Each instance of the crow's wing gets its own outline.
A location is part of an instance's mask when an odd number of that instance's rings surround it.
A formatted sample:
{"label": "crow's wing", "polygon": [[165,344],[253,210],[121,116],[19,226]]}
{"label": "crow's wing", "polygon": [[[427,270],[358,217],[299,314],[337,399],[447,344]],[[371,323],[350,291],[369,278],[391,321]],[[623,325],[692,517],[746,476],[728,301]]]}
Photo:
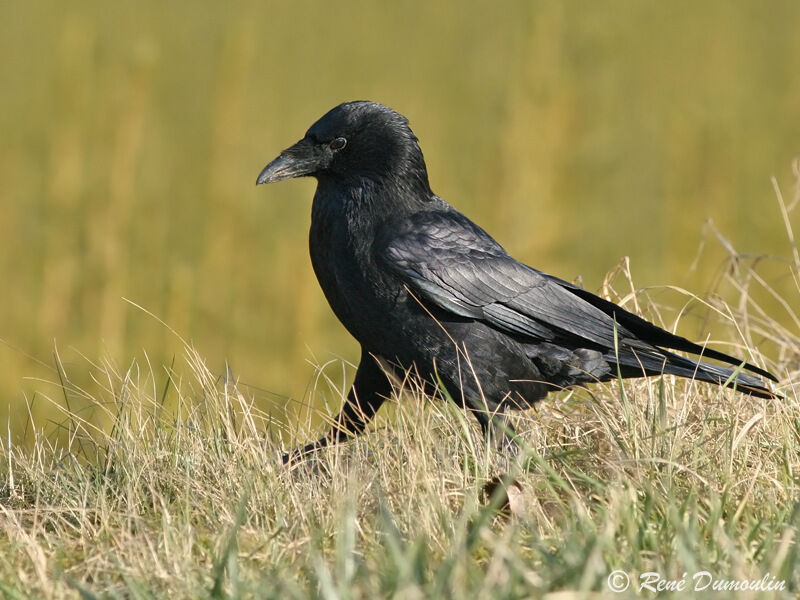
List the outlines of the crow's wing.
{"label": "crow's wing", "polygon": [[[543,274],[514,260],[485,232],[462,215],[454,211],[418,213],[394,228],[395,235],[379,246],[379,256],[386,266],[399,275],[413,292],[454,314],[483,321],[499,329],[543,340],[566,336],[580,338],[589,344],[608,348],[614,345],[614,320],[606,313],[575,295]],[[628,337],[629,333],[617,325],[618,335]]]}
{"label": "crow's wing", "polygon": [[[418,213],[378,235],[376,248],[379,260],[402,279],[414,294],[456,315],[482,321],[500,330],[538,340],[568,340],[571,345],[614,350],[616,329],[618,351],[649,354],[657,348],[669,348],[701,355],[741,366],[741,361],[726,354],[708,349],[666,331],[608,301],[559,279],[542,273],[515,260],[488,234],[456,210]],[[770,373],[746,363],[745,368],[774,380]]]}

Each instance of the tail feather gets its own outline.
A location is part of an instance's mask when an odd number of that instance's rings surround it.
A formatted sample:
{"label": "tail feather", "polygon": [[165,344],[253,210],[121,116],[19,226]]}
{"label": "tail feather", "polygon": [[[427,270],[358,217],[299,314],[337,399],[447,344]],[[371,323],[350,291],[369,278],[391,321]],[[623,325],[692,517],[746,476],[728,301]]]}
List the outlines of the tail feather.
{"label": "tail feather", "polygon": [[761,398],[771,399],[781,397],[768,389],[763,381],[757,377],[742,371],[747,366],[743,363],[737,370],[681,356],[664,350],[655,349],[651,352],[641,352],[634,350],[617,355],[613,353],[607,356],[608,361],[618,364],[623,378],[669,374],[723,386],[735,387],[739,391]]}
{"label": "tail feather", "polygon": [[[731,356],[713,349],[702,346],[685,338],[665,330],[635,314],[628,311],[615,304],[584,289],[552,276],[548,276],[551,280],[555,281],[574,294],[614,318],[619,325],[634,335],[638,340],[659,348],[665,348],[698,355],[739,367],[765,378],[777,382],[777,378],[769,372],[749,363],[741,361]],[[676,355],[664,351],[664,354]],[[705,363],[701,364],[714,367]],[[763,382],[758,382],[763,386]]]}

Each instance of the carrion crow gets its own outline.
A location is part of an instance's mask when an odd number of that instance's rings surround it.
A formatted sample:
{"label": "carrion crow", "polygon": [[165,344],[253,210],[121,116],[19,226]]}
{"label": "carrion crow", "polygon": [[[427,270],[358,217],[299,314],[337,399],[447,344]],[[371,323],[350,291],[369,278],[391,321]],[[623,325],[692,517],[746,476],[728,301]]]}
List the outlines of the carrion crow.
{"label": "carrion crow", "polygon": [[[505,411],[527,408],[551,391],[621,377],[626,378],[670,374],[719,385],[730,384],[742,392],[766,399],[775,396],[758,376],[777,381],[768,371],[670,333],[601,297],[514,260],[490,235],[431,191],[423,155],[405,117],[379,103],[360,101],[338,105],[313,124],[304,137],[267,165],[256,179],[259,184],[312,175],[318,182],[313,202],[309,244],[313,268],[333,312],[361,345],[361,359],[351,391],[329,434],[290,455],[294,457],[361,432],[392,391],[388,371],[414,369],[433,391],[439,381],[457,403],[475,414],[485,434],[508,443]],[[735,370],[676,354],[670,350],[689,353],[737,366]]]}

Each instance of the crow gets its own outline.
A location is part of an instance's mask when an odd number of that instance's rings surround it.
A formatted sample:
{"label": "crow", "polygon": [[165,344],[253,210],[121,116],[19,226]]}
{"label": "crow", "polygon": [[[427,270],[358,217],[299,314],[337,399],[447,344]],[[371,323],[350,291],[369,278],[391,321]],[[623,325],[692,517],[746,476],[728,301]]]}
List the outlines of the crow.
{"label": "crow", "polygon": [[[312,208],[309,244],[312,266],[334,314],[361,345],[361,358],[354,381],[341,412],[326,436],[284,457],[284,463],[362,432],[392,390],[391,375],[413,369],[431,392],[443,386],[451,398],[476,416],[484,434],[508,449],[513,432],[504,418],[509,410],[524,410],[553,391],[594,382],[669,374],[733,388],[760,398],[776,397],[757,376],[778,381],[770,372],[673,334],[599,296],[515,260],[491,236],[431,190],[423,154],[405,116],[376,102],[358,101],[338,105],[313,124],[302,139],[285,150],[259,173],[257,185],[310,175],[318,180]],[[698,355],[736,366],[735,370],[675,354],[671,350]]]}

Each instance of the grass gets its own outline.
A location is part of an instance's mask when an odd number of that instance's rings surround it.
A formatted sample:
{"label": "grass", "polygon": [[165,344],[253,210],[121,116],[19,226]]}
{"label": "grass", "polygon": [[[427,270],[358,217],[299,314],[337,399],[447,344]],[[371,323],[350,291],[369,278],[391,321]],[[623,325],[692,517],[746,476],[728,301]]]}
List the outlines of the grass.
{"label": "grass", "polygon": [[[500,515],[481,500],[482,486],[505,462],[485,445],[475,424],[450,403],[421,395],[411,380],[399,389],[391,410],[356,441],[320,452],[310,461],[290,470],[279,463],[280,449],[320,433],[319,426],[300,418],[289,428],[256,408],[250,391],[212,373],[195,350],[185,345],[186,374],[137,364],[121,370],[110,362],[89,365],[91,388],[77,388],[64,374],[52,403],[62,415],[49,424],[28,423],[28,449],[5,439],[0,448],[0,591],[8,598],[507,598],[577,598],[609,595],[608,576],[617,569],[627,573],[633,584],[621,597],[654,597],[656,593],[637,589],[648,572],[678,580],[706,570],[718,581],[759,580],[784,584],[784,592],[718,592],[714,598],[795,597],[800,587],[800,501],[800,398],[797,393],[799,345],[796,335],[764,316],[746,295],[734,305],[711,302],[742,354],[778,372],[784,401],[763,401],[738,395],[735,391],[668,377],[611,383],[555,395],[515,420],[526,448],[511,470],[521,490],[522,504],[512,515]],[[734,256],[722,279],[744,293],[757,276],[754,261]],[[608,279],[606,293],[657,317],[659,311],[643,291],[620,298],[613,287],[625,278]],[[322,371],[311,395],[341,397],[341,382]],[[107,428],[69,408],[79,397],[106,415]],[[770,363],[758,351],[754,339],[779,347],[779,362]]]}

